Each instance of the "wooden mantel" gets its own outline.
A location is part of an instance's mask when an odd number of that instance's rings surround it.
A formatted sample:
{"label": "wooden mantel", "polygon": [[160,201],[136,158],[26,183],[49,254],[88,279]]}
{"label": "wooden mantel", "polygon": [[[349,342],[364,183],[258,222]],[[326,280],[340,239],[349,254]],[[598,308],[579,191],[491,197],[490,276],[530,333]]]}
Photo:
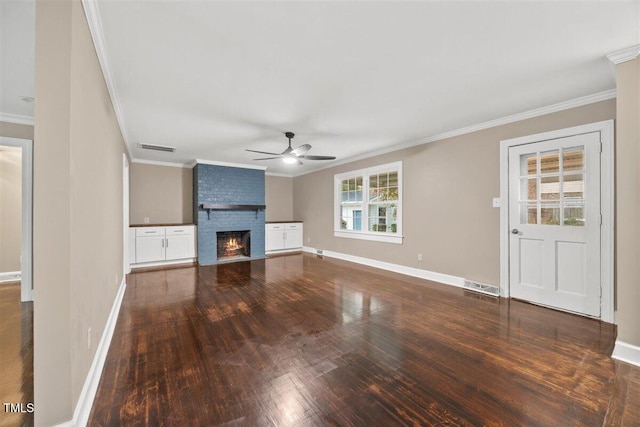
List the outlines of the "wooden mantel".
{"label": "wooden mantel", "polygon": [[241,210],[250,211],[256,211],[256,216],[258,211],[266,209],[266,205],[260,205],[238,204],[220,204],[204,203],[200,205],[200,209],[207,211],[208,219],[210,219],[210,212],[213,210],[228,210],[237,211]]}

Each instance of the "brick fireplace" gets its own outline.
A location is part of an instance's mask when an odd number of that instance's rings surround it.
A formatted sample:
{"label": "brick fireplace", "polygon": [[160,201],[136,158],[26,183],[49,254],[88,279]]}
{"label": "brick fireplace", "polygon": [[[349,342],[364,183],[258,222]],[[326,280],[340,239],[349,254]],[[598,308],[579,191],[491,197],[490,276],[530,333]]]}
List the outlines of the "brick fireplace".
{"label": "brick fireplace", "polygon": [[[264,169],[252,169],[200,163],[193,168],[194,204],[194,218],[197,228],[198,264],[209,265],[221,262],[261,259],[265,257],[265,178]],[[222,249],[219,245],[220,237],[230,237],[235,240],[227,241]],[[209,206],[208,210],[202,206]]]}

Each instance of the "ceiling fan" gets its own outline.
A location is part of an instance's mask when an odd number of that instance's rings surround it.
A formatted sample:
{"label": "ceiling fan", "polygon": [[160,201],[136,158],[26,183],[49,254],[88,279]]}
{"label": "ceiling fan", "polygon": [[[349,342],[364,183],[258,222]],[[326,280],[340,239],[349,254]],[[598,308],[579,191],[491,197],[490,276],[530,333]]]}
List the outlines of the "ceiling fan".
{"label": "ceiling fan", "polygon": [[297,163],[300,165],[304,164],[300,159],[311,160],[335,160],[336,156],[305,155],[312,147],[310,144],[304,144],[294,149],[291,147],[291,140],[296,135],[292,132],[285,132],[285,135],[288,139],[288,147],[281,153],[275,153],[244,149],[250,152],[271,155],[276,157],[269,157],[253,159],[254,160],[269,160],[282,158],[284,163],[292,164]]}

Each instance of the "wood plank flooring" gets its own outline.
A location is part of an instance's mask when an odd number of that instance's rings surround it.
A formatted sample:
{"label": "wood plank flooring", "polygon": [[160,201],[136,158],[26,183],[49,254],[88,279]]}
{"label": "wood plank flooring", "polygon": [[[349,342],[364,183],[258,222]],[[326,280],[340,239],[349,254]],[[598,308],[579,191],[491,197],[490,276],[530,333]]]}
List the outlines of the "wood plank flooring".
{"label": "wood plank flooring", "polygon": [[26,403],[33,403],[33,302],[20,303],[20,282],[0,283],[0,427],[27,426],[32,426],[34,420],[33,413],[23,412],[12,412],[4,406],[5,403],[14,404],[22,403],[26,412]]}
{"label": "wood plank flooring", "polygon": [[516,301],[487,297],[456,288],[341,261],[301,254],[257,261],[136,273],[129,276],[127,290],[92,411],[89,426],[390,426],[394,425],[599,426],[640,425],[640,369],[610,359],[616,332],[613,325]]}

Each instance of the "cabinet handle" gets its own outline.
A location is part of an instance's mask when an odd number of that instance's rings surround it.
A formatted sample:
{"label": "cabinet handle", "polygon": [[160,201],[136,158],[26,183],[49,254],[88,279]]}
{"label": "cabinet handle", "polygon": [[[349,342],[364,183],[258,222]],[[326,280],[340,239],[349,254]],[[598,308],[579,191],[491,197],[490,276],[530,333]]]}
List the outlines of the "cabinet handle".
{"label": "cabinet handle", "polygon": [[184,232],[184,230],[174,230],[174,232]]}
{"label": "cabinet handle", "polygon": [[288,233],[284,232],[283,235],[284,240],[288,239],[287,238],[287,234]]}
{"label": "cabinet handle", "polygon": [[168,249],[169,243],[168,238],[164,239],[166,240],[166,246]]}
{"label": "cabinet handle", "polygon": [[164,239],[165,241],[164,237],[162,241],[162,246],[160,247],[164,248]]}

